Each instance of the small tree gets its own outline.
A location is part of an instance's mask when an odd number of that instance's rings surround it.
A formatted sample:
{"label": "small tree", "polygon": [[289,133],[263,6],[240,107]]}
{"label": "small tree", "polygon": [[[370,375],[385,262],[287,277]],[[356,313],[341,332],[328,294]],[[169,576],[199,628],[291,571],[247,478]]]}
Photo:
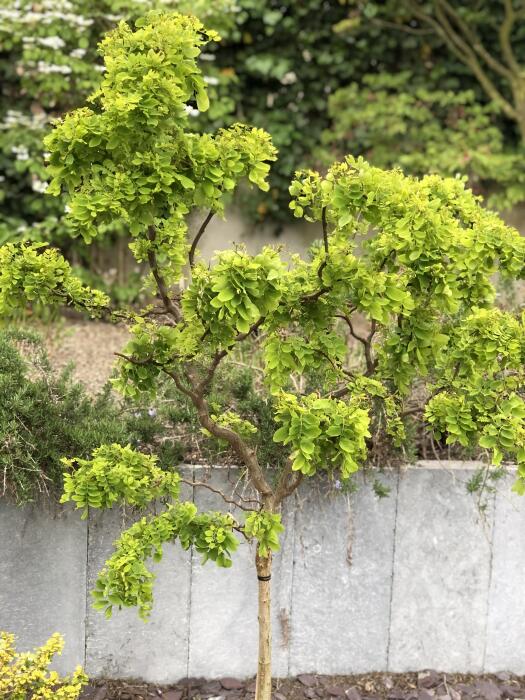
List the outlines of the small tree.
{"label": "small tree", "polygon": [[[147,567],[148,558],[160,559],[164,543],[176,540],[227,568],[239,535],[257,542],[255,562],[259,594],[259,653],[256,698],[269,700],[271,692],[270,586],[273,551],[279,547],[282,504],[306,477],[321,475],[347,482],[365,461],[369,444],[381,434],[402,443],[408,416],[422,410],[437,436],[446,436],[447,442],[490,449],[494,466],[511,457],[518,462],[517,492],[525,491],[524,321],[494,307],[493,273],[517,277],[524,269],[525,246],[519,235],[481,205],[459,180],[432,176],[417,180],[395,171],[385,172],[349,157],[333,166],[323,178],[318,172],[299,172],[290,188],[294,215],[320,224],[320,240],[307,262],[295,256],[285,263],[277,248],[267,247],[253,257],[241,248],[219,252],[211,266],[198,261],[198,245],[213,214],[222,214],[230,192],[245,178],[262,189],[275,152],[265,131],[237,125],[214,134],[195,134],[187,130],[187,105],[195,99],[200,110],[207,108],[206,87],[196,62],[200,49],[213,35],[194,19],[174,14],[151,14],[133,30],[123,23],[100,44],[107,68],[99,91],[90,99],[93,107],[76,110],[60,121],[46,143],[50,156],[51,191],[68,193],[71,225],[89,242],[98,236],[106,222],[125,221],[133,238],[131,248],[138,261],[147,262],[158,301],[139,311],[110,309],[105,296],[80,284],[57,251],[33,244],[10,244],[0,249],[0,312],[29,302],[65,303],[130,324],[132,338],[119,358],[116,386],[130,397],[156,392],[162,381],[170,381],[193,403],[204,431],[229,445],[256,494],[252,502],[231,498],[246,514],[241,522],[228,512],[198,513],[194,504],[178,502],[180,475],[158,468],[155,458],[116,444],[100,446],[90,459],[69,460],[63,501],[73,500],[85,512],[122,502],[141,507],[158,498],[167,502],[163,513],[145,516],[122,534],[96,583],[95,605],[110,616],[113,606],[137,606],[144,617],[151,610],[153,575]],[[241,345],[249,347],[262,346],[268,395],[278,427],[273,440],[284,445],[288,456],[280,466],[260,463],[256,431],[246,418],[222,407],[215,414],[207,401],[217,367]],[[200,206],[210,210],[190,244],[186,216]],[[368,323],[367,332],[357,332],[356,314]],[[362,350],[358,361],[349,349],[349,338]],[[414,386],[423,400],[414,404]]]}

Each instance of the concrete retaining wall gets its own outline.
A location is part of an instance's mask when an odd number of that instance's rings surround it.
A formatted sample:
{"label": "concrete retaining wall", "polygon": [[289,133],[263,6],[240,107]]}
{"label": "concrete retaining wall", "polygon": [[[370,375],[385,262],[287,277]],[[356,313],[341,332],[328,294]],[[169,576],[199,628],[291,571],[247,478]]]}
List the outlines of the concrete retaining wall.
{"label": "concrete retaining wall", "polygon": [[[275,676],[287,676],[303,672],[338,673],[417,670],[431,667],[450,672],[510,671],[525,674],[525,605],[525,501],[511,494],[512,475],[498,485],[498,492],[490,495],[484,516],[464,487],[476,464],[422,462],[411,468],[384,476],[391,489],[390,498],[378,500],[366,484],[351,496],[329,494],[309,483],[297,496],[297,509],[284,512],[286,531],[273,576],[274,648]],[[256,582],[252,567],[253,550],[242,543],[231,570],[218,570],[212,563],[202,567],[198,555],[169,546],[158,570],[154,613],[149,623],[140,622],[134,609],[115,613],[110,622],[90,608],[89,591],[120,530],[124,516],[118,511],[97,514],[85,523],[72,511],[44,512],[40,506],[19,508],[0,502],[0,627],[18,634],[20,648],[30,648],[58,630],[66,637],[66,650],[58,665],[64,670],[82,662],[91,676],[131,677],[166,683],[188,676],[249,676],[255,673],[256,641]],[[222,507],[213,493],[199,489],[194,498],[201,509]],[[216,469],[208,477],[218,485],[227,484],[227,469]],[[202,479],[202,470],[187,469]]]}

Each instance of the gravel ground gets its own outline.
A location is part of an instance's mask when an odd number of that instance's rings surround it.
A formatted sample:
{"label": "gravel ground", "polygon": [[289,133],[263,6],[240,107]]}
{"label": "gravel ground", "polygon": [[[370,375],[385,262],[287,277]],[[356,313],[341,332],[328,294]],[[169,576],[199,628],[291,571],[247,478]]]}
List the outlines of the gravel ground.
{"label": "gravel ground", "polygon": [[[74,377],[85,385],[90,394],[95,395],[104,385],[110,376],[115,357],[114,353],[122,350],[129,337],[127,329],[123,325],[118,326],[99,321],[88,321],[74,318],[64,317],[58,321],[47,325],[36,326],[42,336],[52,365],[59,370],[72,363],[74,367]],[[356,330],[366,336],[367,327],[358,320],[355,325]]]}
{"label": "gravel ground", "polygon": [[76,379],[83,383],[91,394],[96,394],[106,383],[111,373],[112,366],[115,360],[115,352],[121,351],[129,336],[126,328],[97,321],[69,320],[62,321],[40,329],[52,364],[56,369],[61,369],[72,363],[74,367],[74,375]]}
{"label": "gravel ground", "polygon": [[[479,676],[439,673],[435,671],[426,671],[418,673],[398,674],[372,674],[349,676],[321,676],[306,674],[290,679],[274,681],[273,700],[313,700],[323,698],[335,700],[339,698],[347,700],[463,700],[513,700],[525,698],[525,678],[506,673],[489,676]],[[254,680],[244,681],[233,678],[225,678],[220,680],[189,679],[169,688],[149,684],[100,681],[83,692],[82,700],[147,700],[154,698],[169,700],[253,700],[255,685]]]}

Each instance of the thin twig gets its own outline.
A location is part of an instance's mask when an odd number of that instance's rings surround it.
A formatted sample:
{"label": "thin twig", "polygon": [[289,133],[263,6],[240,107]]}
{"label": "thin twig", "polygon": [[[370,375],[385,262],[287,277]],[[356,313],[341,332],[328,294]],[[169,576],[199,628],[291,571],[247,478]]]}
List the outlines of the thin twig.
{"label": "thin twig", "polygon": [[189,263],[190,267],[194,267],[194,260],[196,249],[200,239],[203,235],[209,223],[214,215],[214,211],[210,210],[208,214],[203,222],[200,227],[192,243],[189,253]]}
{"label": "thin twig", "polygon": [[371,346],[371,342],[377,328],[377,321],[372,320],[370,332],[366,338],[359,335],[355,332],[352,322],[348,314],[338,314],[335,316],[342,319],[347,323],[350,333],[356,340],[360,342],[363,346],[367,368],[367,375],[371,374],[375,371],[376,363],[372,356]]}
{"label": "thin twig", "polygon": [[318,276],[322,283],[322,273],[328,261],[329,255],[329,246],[327,225],[326,210],[326,205],[322,209],[322,223],[323,241],[325,256],[321,264],[318,269]]}
{"label": "thin twig", "polygon": [[[224,501],[237,507],[238,508],[249,512],[253,510],[253,508],[249,508],[234,500],[229,498],[221,491],[211,486],[205,482],[189,480],[182,478],[180,480],[181,482],[193,487],[202,487],[207,489],[219,495]],[[246,503],[254,503],[260,506],[260,501],[256,499],[246,499],[240,496],[239,497],[242,501]]]}
{"label": "thin twig", "polygon": [[155,251],[153,247],[156,236],[155,228],[151,225],[148,230],[148,238],[151,244],[147,254],[149,265],[156,283],[159,294],[163,302],[167,312],[173,316],[178,323],[181,319],[181,315],[180,311],[175,305],[169,296],[168,289],[165,281],[159,270],[158,263]]}

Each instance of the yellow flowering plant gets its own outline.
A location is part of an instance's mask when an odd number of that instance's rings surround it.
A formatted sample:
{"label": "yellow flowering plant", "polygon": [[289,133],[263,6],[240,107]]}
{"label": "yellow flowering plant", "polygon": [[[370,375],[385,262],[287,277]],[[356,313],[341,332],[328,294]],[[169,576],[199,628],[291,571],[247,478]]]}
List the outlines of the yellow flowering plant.
{"label": "yellow flowering plant", "polygon": [[0,697],[12,700],[66,700],[77,700],[82,688],[88,680],[81,666],[77,666],[72,674],[62,677],[56,672],[48,669],[55,655],[62,652],[64,645],[63,637],[57,633],[53,634],[42,646],[37,648],[32,652],[16,652],[14,644],[15,638],[13,634],[2,631],[0,635]]}

